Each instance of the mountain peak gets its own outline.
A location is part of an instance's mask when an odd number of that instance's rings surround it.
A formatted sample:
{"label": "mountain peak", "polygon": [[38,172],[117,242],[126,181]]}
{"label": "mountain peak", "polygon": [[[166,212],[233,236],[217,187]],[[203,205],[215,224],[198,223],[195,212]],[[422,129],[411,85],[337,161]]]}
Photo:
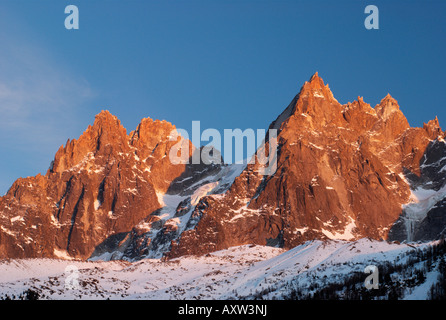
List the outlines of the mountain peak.
{"label": "mountain peak", "polygon": [[310,81],[310,82],[314,80],[315,79],[320,78],[318,74],[318,71],[317,71],[311,76]]}
{"label": "mountain peak", "polygon": [[312,88],[321,88],[325,87],[325,85],[323,79],[319,76],[317,70],[312,76],[309,81],[305,82],[308,83],[309,83]]}
{"label": "mountain peak", "polygon": [[120,127],[121,125],[120,121],[117,117],[112,114],[107,110],[102,110],[100,113],[95,116],[95,120],[93,126],[94,127],[100,126],[101,127],[108,124],[110,126],[115,126]]}
{"label": "mountain peak", "polygon": [[136,129],[130,133],[131,145],[138,145],[141,147],[144,145],[149,146],[152,148],[156,145],[161,141],[169,137],[172,131],[176,130],[176,127],[171,123],[167,121],[163,120],[154,120],[148,117],[141,120]]}
{"label": "mountain peak", "polygon": [[382,102],[386,102],[388,101],[397,105],[398,104],[397,100],[393,98],[390,94],[391,93],[387,93],[387,95],[382,99],[381,104]]}
{"label": "mountain peak", "polygon": [[111,114],[109,110],[100,110],[102,111],[95,116],[98,117],[112,117],[116,118],[115,116]]}
{"label": "mountain peak", "polygon": [[103,143],[106,140],[111,140],[109,141],[118,139],[122,141],[126,140],[127,136],[127,131],[116,116],[112,115],[108,110],[103,110],[95,116],[95,120],[93,126],[89,126],[83,136],[80,137],[80,141],[83,138],[97,140],[95,139],[100,139]]}
{"label": "mountain peak", "polygon": [[319,76],[318,72],[315,72],[309,81],[305,82],[299,94],[299,98],[307,98],[311,97],[311,101],[315,100],[322,98],[328,101],[333,102],[339,104],[337,100],[334,98],[333,94],[330,89],[328,84],[325,84],[323,79]]}
{"label": "mountain peak", "polygon": [[383,118],[388,118],[393,112],[398,111],[400,110],[397,100],[395,99],[388,93],[381,101],[378,105],[375,106],[375,110],[380,117]]}
{"label": "mountain peak", "polygon": [[439,121],[437,116],[436,115],[435,119],[431,120],[426,124],[426,123],[423,124],[423,128],[424,128],[431,139],[436,139],[438,136],[443,135],[443,132],[440,126]]}
{"label": "mountain peak", "polygon": [[57,152],[54,159],[51,170],[53,172],[62,172],[77,165],[82,162],[89,153],[94,154],[98,152],[110,154],[113,149],[125,152],[129,148],[128,141],[127,132],[117,117],[113,115],[107,110],[103,110],[95,116],[95,120],[93,125],[89,125],[83,133],[78,139],[68,140],[64,148],[63,145]]}
{"label": "mountain peak", "polygon": [[283,122],[287,122],[292,115],[307,114],[313,116],[319,113],[323,116],[330,113],[336,114],[336,111],[330,110],[330,107],[326,108],[320,104],[333,104],[338,108],[342,107],[334,97],[328,85],[324,83],[323,79],[315,72],[308,81],[304,83],[299,92],[290,103],[288,106],[271,125],[270,128],[277,129],[281,128]]}

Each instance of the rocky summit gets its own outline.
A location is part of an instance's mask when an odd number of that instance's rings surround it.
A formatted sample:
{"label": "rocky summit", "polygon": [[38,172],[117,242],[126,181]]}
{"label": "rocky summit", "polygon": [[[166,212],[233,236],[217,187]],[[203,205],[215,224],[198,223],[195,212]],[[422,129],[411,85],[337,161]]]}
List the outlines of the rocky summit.
{"label": "rocky summit", "polygon": [[[260,160],[244,165],[206,164],[173,164],[168,156],[174,145],[181,143],[192,153],[201,151],[181,136],[171,139],[176,126],[164,121],[143,119],[136,129],[128,134],[118,119],[105,110],[98,114],[93,124],[76,140],[70,140],[58,150],[46,175],[18,179],[0,200],[0,258],[21,258],[40,257],[100,260],[156,258],[170,258],[186,255],[201,255],[238,245],[255,244],[290,249],[309,240],[341,239],[356,240],[367,237],[378,240],[416,241],[439,239],[446,231],[446,147],[443,133],[437,118],[418,128],[410,127],[396,100],[388,94],[373,108],[360,97],[352,103],[340,104],[316,72],[304,85],[288,106],[269,127],[277,130],[277,169],[273,175],[262,175]],[[264,148],[268,148],[270,142],[267,137]]]}

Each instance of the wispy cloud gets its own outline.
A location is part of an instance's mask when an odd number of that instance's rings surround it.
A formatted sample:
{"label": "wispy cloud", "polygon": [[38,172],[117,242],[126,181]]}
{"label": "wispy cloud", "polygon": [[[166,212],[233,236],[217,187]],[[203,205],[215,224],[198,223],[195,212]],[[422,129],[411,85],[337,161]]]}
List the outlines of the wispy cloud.
{"label": "wispy cloud", "polygon": [[[45,173],[58,147],[65,142],[67,138],[77,137],[81,132],[80,128],[85,129],[85,121],[82,116],[88,103],[94,96],[93,91],[87,80],[65,61],[52,52],[50,47],[37,40],[27,27],[17,27],[18,23],[15,19],[12,24],[0,18],[0,195],[4,193],[14,180],[21,176],[34,175],[40,172]],[[1,18],[5,15],[0,14]]]}
{"label": "wispy cloud", "polygon": [[22,144],[33,144],[38,141],[42,144],[64,133],[69,125],[75,118],[77,108],[86,100],[92,97],[92,91],[86,80],[75,76],[65,68],[58,65],[51,61],[42,49],[25,43],[13,42],[2,43],[0,54],[0,132],[3,138],[11,138],[11,133]]}

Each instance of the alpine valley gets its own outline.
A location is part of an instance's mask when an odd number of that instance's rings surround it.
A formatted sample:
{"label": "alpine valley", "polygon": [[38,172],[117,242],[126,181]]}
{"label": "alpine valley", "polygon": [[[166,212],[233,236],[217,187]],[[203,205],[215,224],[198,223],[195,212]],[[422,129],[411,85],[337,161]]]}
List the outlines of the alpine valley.
{"label": "alpine valley", "polygon": [[[388,94],[373,108],[360,97],[352,103],[340,104],[316,72],[269,128],[277,130],[276,171],[271,175],[263,175],[260,160],[244,164],[173,164],[168,157],[173,147],[180,144],[191,153],[202,151],[182,136],[172,139],[175,126],[163,120],[143,119],[134,131],[128,133],[117,118],[104,110],[77,140],[70,140],[58,150],[46,174],[17,179],[0,202],[0,297],[7,299],[33,298],[52,299],[257,299],[438,299],[446,297],[446,269],[444,236],[446,232],[446,144],[437,117],[418,129],[410,126],[395,99]],[[369,290],[364,287],[364,268],[375,264],[379,271],[379,290]],[[66,266],[76,266],[80,285],[68,288]],[[267,135],[263,148],[268,149],[270,142]]]}

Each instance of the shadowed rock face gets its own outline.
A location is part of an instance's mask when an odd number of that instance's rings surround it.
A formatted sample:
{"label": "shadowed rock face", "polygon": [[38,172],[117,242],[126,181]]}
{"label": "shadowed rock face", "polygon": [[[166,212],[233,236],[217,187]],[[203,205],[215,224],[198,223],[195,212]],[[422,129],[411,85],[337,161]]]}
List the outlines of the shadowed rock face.
{"label": "shadowed rock face", "polygon": [[388,94],[374,109],[359,97],[356,101],[341,105],[316,73],[269,128],[278,129],[277,172],[266,177],[258,171],[264,167],[257,162],[239,170],[223,165],[199,165],[172,164],[168,153],[180,141],[191,153],[199,151],[188,141],[181,138],[171,140],[174,125],[164,121],[143,119],[135,131],[128,134],[117,118],[106,111],[101,112],[78,140],[70,140],[58,150],[46,175],[18,179],[0,201],[0,258],[35,257],[71,257],[85,259],[109,253],[108,259],[139,259],[145,257],[175,257],[187,254],[203,254],[232,246],[252,243],[290,248],[310,239],[355,239],[366,237],[377,239],[426,239],[439,236],[446,225],[443,212],[444,199],[436,194],[437,204],[421,215],[407,214],[410,210],[411,194],[418,187],[442,193],[445,179],[446,149],[438,119],[432,120],[422,128],[411,128],[395,100]]}
{"label": "shadowed rock face", "polygon": [[[401,241],[421,241],[441,238],[446,235],[446,190],[445,186],[446,176],[446,145],[443,139],[436,139],[429,143],[419,164],[419,174],[412,172],[408,169],[404,168],[405,176],[413,191],[412,201],[404,205],[402,214],[391,229],[389,235],[389,239]],[[439,125],[436,118],[423,127],[427,128],[431,127],[432,123]]]}

